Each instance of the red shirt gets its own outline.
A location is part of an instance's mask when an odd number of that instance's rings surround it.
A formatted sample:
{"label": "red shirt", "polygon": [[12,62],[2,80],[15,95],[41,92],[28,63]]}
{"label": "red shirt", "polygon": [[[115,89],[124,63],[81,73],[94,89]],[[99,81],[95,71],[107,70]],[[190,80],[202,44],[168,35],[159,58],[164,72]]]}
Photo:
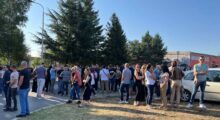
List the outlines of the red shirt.
{"label": "red shirt", "polygon": [[73,75],[73,79],[77,81],[79,86],[83,85],[82,84],[81,76],[79,71],[77,71],[73,74],[71,75]]}

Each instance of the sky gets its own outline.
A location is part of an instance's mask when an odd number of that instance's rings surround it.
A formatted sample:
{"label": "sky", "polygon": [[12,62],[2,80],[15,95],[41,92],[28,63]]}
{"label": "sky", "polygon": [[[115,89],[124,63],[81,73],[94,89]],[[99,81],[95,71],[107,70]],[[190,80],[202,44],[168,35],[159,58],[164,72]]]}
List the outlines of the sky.
{"label": "sky", "polygon": [[[128,40],[140,40],[148,30],[151,35],[160,34],[166,47],[168,48],[168,51],[189,51],[202,53],[216,55],[220,55],[220,0],[94,0],[94,9],[99,11],[100,24],[105,28],[107,23],[109,21],[112,14],[116,13],[119,18]],[[39,45],[38,45],[31,41],[34,39],[33,35],[41,31],[42,23],[42,10],[39,5],[33,3],[27,15],[29,20],[28,21],[23,29],[25,34],[26,43],[30,50],[30,54],[33,56],[39,56],[41,50]],[[42,4],[45,8],[45,12],[48,13],[48,10],[58,10],[58,0],[34,0],[37,2]],[[47,26],[51,23],[49,17],[45,15],[45,29],[48,30]]]}

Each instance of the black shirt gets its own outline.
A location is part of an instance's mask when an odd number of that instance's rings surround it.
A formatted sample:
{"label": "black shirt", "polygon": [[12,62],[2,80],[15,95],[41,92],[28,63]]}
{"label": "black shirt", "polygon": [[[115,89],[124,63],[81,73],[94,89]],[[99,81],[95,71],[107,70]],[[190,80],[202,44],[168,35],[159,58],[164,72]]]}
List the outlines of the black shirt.
{"label": "black shirt", "polygon": [[31,72],[32,71],[28,70],[28,68],[26,68],[20,71],[20,76],[21,76],[25,77],[23,78],[23,82],[21,86],[20,85],[20,89],[28,89],[30,85],[30,80]]}

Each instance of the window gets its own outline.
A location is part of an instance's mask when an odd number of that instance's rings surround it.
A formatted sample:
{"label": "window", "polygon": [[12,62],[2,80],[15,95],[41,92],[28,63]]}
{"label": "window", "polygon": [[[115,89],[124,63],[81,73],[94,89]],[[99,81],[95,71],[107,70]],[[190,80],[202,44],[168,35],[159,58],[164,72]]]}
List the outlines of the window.
{"label": "window", "polygon": [[194,77],[193,72],[190,72],[187,74],[186,75],[184,78],[186,80],[194,80]]}
{"label": "window", "polygon": [[209,71],[208,75],[208,79],[206,80],[216,82],[220,82],[220,71]]}

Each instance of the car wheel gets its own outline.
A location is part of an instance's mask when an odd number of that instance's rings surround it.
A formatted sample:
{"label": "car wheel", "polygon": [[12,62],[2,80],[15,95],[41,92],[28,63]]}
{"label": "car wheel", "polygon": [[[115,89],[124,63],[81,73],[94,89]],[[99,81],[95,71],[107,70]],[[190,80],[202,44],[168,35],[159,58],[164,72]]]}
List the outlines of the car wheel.
{"label": "car wheel", "polygon": [[182,92],[181,100],[185,102],[189,102],[191,97],[191,92],[187,90],[184,89],[183,94]]}

